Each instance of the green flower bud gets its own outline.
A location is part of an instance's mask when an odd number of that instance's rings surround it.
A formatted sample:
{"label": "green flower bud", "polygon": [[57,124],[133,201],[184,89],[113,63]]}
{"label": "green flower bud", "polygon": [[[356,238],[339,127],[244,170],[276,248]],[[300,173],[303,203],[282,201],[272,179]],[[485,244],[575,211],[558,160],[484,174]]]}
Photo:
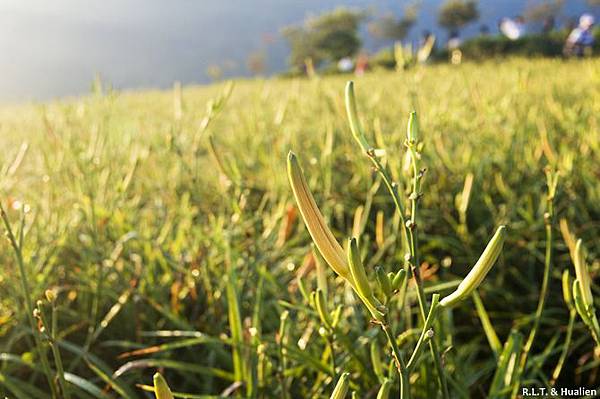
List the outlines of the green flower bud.
{"label": "green flower bud", "polygon": [[345,102],[348,120],[349,120],[351,131],[353,136],[360,146],[365,153],[369,151],[371,148],[367,141],[363,130],[360,124],[358,116],[354,91],[354,83],[351,81],[349,81],[346,86],[345,95]]}
{"label": "green flower bud", "polygon": [[327,307],[326,299],[322,290],[317,288],[316,292],[313,292],[314,296],[315,306],[320,318],[322,322],[327,328],[332,329],[332,321],[329,313]]}
{"label": "green flower bud", "polygon": [[160,373],[155,373],[153,379],[154,384],[154,388],[156,399],[175,399],[167,383],[163,377]]}
{"label": "green flower bud", "polygon": [[562,277],[562,284],[563,298],[565,303],[570,310],[573,309],[573,305],[572,286],[569,272],[568,270],[564,270]]}
{"label": "green flower bud", "polygon": [[392,294],[392,287],[391,283],[390,278],[385,272],[381,266],[377,266],[375,269],[376,278],[378,283],[379,287],[387,298],[389,298]]}
{"label": "green flower bud", "polygon": [[479,286],[498,258],[502,250],[506,235],[506,226],[500,226],[488,244],[475,265],[453,293],[441,300],[440,305],[444,307],[451,307],[466,298]]}
{"label": "green flower bud", "polygon": [[357,242],[355,238],[350,238],[348,244],[348,262],[353,282],[354,289],[362,301],[369,310],[374,318],[378,320],[383,320],[384,313],[381,310],[382,305],[374,296],[363,265],[358,248]]}
{"label": "green flower bud", "polygon": [[413,145],[418,141],[419,131],[419,126],[416,112],[412,111],[409,116],[407,127],[407,141],[408,145]]}
{"label": "green flower bud", "polygon": [[587,308],[588,307],[593,306],[593,298],[591,288],[591,281],[588,268],[585,262],[585,256],[581,238],[576,243],[574,258],[574,262],[576,277],[579,282],[583,302]]}
{"label": "green flower bud", "polygon": [[343,373],[340,377],[337,383],[331,396],[330,395],[330,399],[345,399],[347,393],[349,388],[349,373]]}
{"label": "green flower bud", "polygon": [[592,327],[592,322],[590,316],[588,308],[587,308],[584,300],[580,282],[577,278],[573,283],[573,297],[576,309],[578,313],[584,322],[588,327]]}
{"label": "green flower bud", "polygon": [[392,381],[390,379],[386,379],[382,385],[381,386],[379,390],[376,398],[379,399],[389,399],[389,397],[392,385]]}
{"label": "green flower bud", "polygon": [[370,351],[372,367],[375,374],[378,378],[383,379],[384,375],[384,371],[383,364],[381,360],[381,351],[379,345],[377,341],[372,341],[370,347]]}
{"label": "green flower bud", "polygon": [[351,279],[343,249],[337,241],[326,224],[324,218],[319,209],[309,188],[294,152],[288,153],[288,161],[287,165],[290,184],[299,209],[305,224],[315,244],[323,258],[336,273],[347,280]]}
{"label": "green flower bud", "polygon": [[400,289],[406,277],[406,272],[404,269],[400,269],[393,278],[392,281],[392,287],[394,291]]}

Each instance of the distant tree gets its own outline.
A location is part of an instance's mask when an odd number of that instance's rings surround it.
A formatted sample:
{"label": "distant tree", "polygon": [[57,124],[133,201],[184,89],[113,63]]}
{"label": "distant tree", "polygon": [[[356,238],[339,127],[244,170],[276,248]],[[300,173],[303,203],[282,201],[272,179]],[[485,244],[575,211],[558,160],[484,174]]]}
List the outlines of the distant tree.
{"label": "distant tree", "polygon": [[249,54],[246,61],[246,65],[248,69],[252,74],[257,75],[261,75],[265,73],[266,67],[266,53],[263,49],[258,51],[255,51]]}
{"label": "distant tree", "polygon": [[396,41],[404,39],[414,25],[417,19],[418,10],[417,6],[413,4],[405,8],[403,17],[397,18],[392,14],[387,14],[369,24],[369,31],[371,35],[377,38]]}
{"label": "distant tree", "polygon": [[454,32],[458,31],[463,27],[479,18],[479,14],[477,2],[473,0],[446,0],[439,9],[438,20],[438,24],[450,32]]}
{"label": "distant tree", "polygon": [[529,5],[525,10],[524,14],[525,18],[529,21],[538,22],[544,22],[550,19],[555,19],[560,13],[562,9],[564,4],[564,0],[548,0],[538,3],[534,3]]}
{"label": "distant tree", "polygon": [[287,40],[291,50],[290,59],[290,64],[301,68],[307,59],[311,59],[315,67],[328,60],[334,62],[342,58],[355,55],[361,46],[361,41],[358,35],[358,28],[366,16],[364,12],[345,8],[339,8],[328,13],[306,19],[302,25],[291,26],[284,29],[282,33]]}

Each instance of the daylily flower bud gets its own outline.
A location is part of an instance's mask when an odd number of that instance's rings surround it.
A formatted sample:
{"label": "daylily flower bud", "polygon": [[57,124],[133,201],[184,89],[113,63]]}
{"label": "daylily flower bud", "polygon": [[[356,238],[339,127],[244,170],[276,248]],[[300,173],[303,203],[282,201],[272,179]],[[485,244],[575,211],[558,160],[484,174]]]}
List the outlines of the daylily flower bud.
{"label": "daylily flower bud", "polygon": [[585,257],[581,238],[576,243],[574,258],[573,260],[574,262],[576,277],[579,282],[583,303],[587,306],[585,307],[593,306],[593,298],[591,288],[591,281],[589,273],[587,266],[585,262]]}
{"label": "daylily flower bud", "polygon": [[367,141],[363,130],[360,124],[358,116],[354,91],[354,83],[351,81],[349,81],[346,86],[345,95],[345,102],[347,114],[350,125],[351,130],[354,137],[364,152],[368,152],[371,148]]}
{"label": "daylily flower bud", "polygon": [[409,116],[409,118],[407,126],[407,139],[408,145],[412,145],[418,141],[419,129],[418,121],[416,112],[412,111]]}
{"label": "daylily flower bud", "polygon": [[389,298],[392,294],[392,287],[390,278],[385,272],[381,266],[377,266],[375,269],[376,278],[379,286],[385,296]]}
{"label": "daylily flower bud", "polygon": [[382,305],[374,296],[363,265],[361,260],[356,238],[350,238],[348,244],[348,262],[355,290],[365,305],[369,310],[374,318],[378,320],[383,320],[384,313],[381,311]]}
{"label": "daylily flower bud", "polygon": [[573,306],[572,287],[570,275],[568,270],[564,270],[562,277],[562,282],[563,298],[565,302],[565,303],[570,310]]}
{"label": "daylily flower bud", "polygon": [[506,235],[506,226],[500,226],[486,247],[476,264],[453,293],[441,300],[440,305],[444,307],[449,307],[454,305],[466,298],[478,287],[497,260],[502,250]]}
{"label": "daylily flower bud", "polygon": [[155,373],[153,378],[154,384],[154,388],[156,399],[174,399],[173,395],[167,383],[163,377],[160,373]]}
{"label": "daylily flower bud", "polygon": [[577,278],[573,283],[573,297],[576,309],[578,313],[584,322],[588,327],[592,327],[592,321],[590,316],[591,312],[590,311],[591,309],[587,307],[583,298],[582,290],[581,285]]}
{"label": "daylily flower bud", "polygon": [[387,378],[381,386],[379,390],[376,398],[379,399],[388,399],[390,394],[390,392],[392,385],[392,381],[388,379]]}
{"label": "daylily flower bud", "polygon": [[346,259],[344,251],[327,226],[323,216],[317,206],[312,194],[309,189],[303,173],[294,152],[289,152],[287,166],[290,184],[299,209],[306,226],[313,240],[319,251],[325,260],[336,273],[347,280],[351,281],[350,273],[346,263]]}
{"label": "daylily flower bud", "polygon": [[328,311],[327,306],[326,299],[322,290],[318,288],[314,293],[314,300],[316,309],[322,322],[327,328],[331,329],[333,324],[332,323],[330,315]]}
{"label": "daylily flower bud", "polygon": [[340,377],[337,383],[331,396],[330,395],[330,399],[345,399],[347,392],[349,388],[349,373],[343,373]]}
{"label": "daylily flower bud", "polygon": [[406,272],[404,269],[400,269],[393,278],[392,281],[392,286],[393,290],[399,290],[404,281],[406,277]]}

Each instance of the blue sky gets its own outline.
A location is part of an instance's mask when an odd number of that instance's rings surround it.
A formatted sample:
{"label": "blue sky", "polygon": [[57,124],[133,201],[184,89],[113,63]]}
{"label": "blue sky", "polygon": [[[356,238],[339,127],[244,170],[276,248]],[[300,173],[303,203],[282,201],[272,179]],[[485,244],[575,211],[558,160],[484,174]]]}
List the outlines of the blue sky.
{"label": "blue sky", "polygon": [[[342,1],[320,0],[186,0],[170,1],[148,0],[0,0],[0,102],[49,99],[60,96],[75,95],[88,92],[93,75],[98,74],[118,88],[170,87],[175,79],[187,84],[207,82],[206,68],[213,64],[228,64],[227,73],[231,75],[246,75],[245,60],[251,52],[266,50],[270,72],[281,71],[285,66],[287,47],[277,34],[284,26],[302,21],[308,14],[317,14],[340,5],[368,8],[376,15],[390,11],[399,12],[407,2],[396,0],[352,0]],[[499,17],[517,15],[530,1],[507,0],[503,1],[480,0],[481,20],[465,31],[467,35],[477,31],[479,24],[484,23],[494,29]],[[414,38],[424,29],[434,30],[439,0],[422,0],[419,22],[412,32]],[[568,0],[565,15],[577,15],[586,9],[584,0]]]}

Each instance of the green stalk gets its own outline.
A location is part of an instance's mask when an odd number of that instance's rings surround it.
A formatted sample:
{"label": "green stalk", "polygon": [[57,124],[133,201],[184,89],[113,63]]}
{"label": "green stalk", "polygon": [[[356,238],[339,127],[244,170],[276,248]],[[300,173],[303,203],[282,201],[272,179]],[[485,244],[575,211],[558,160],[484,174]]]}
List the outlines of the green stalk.
{"label": "green stalk", "polygon": [[439,294],[434,294],[432,299],[432,303],[426,320],[423,326],[420,336],[414,349],[410,359],[406,366],[409,373],[415,366],[416,362],[419,358],[426,340],[431,340],[433,337],[430,332],[434,332],[431,329],[434,321],[437,315],[438,304],[439,302]]}
{"label": "green stalk", "polygon": [[[23,293],[26,313],[39,354],[43,369],[47,379],[51,392],[52,398],[58,398],[58,394],[57,390],[43,345],[39,329],[37,327],[33,315],[33,303],[29,293],[31,293],[26,273],[21,247],[14,236],[10,222],[2,204],[0,202],[0,214],[6,229],[8,237],[16,257],[19,270],[21,286]],[[22,220],[21,230],[24,228],[24,221]],[[22,242],[22,238],[19,240]]]}
{"label": "green stalk", "polygon": [[399,349],[393,333],[388,323],[387,322],[380,324],[385,334],[389,344],[392,350],[392,353],[400,379],[400,399],[410,399],[410,395],[409,374],[403,357]]}
{"label": "green stalk", "polygon": [[[417,296],[422,320],[425,325],[427,322],[427,315],[429,311],[420,274],[419,266],[420,264],[418,246],[418,233],[416,220],[418,205],[418,201],[421,195],[420,190],[420,182],[422,175],[419,169],[415,138],[409,138],[406,143],[411,153],[411,161],[413,168],[413,172],[412,193],[410,194],[411,208],[411,217],[407,225],[410,247],[410,268],[417,287]],[[446,376],[442,366],[440,351],[435,338],[429,340],[429,347],[440,383],[443,399],[449,399],[449,394]],[[413,113],[410,120],[416,118],[415,114]]]}
{"label": "green stalk", "polygon": [[553,202],[556,190],[557,182],[557,175],[547,171],[548,190],[547,199],[547,211],[544,216],[546,239],[545,249],[544,272],[540,294],[534,318],[534,322],[521,356],[511,397],[516,398],[518,393],[520,382],[526,366],[529,353],[532,347],[539,328],[539,324],[544,308],[548,289],[552,260],[553,231],[554,209]]}
{"label": "green stalk", "polygon": [[569,321],[566,335],[565,342],[562,349],[561,354],[553,372],[550,382],[551,387],[555,385],[556,381],[560,375],[563,366],[567,356],[569,347],[571,343],[573,328],[577,313],[575,309],[571,309],[569,313]]}
{"label": "green stalk", "polygon": [[55,302],[54,293],[50,294],[47,293],[47,297],[52,307],[51,318],[50,345],[52,351],[57,372],[58,379],[62,394],[62,399],[70,399],[71,395],[65,377],[64,369],[57,339],[58,321],[58,314],[57,307]]}

